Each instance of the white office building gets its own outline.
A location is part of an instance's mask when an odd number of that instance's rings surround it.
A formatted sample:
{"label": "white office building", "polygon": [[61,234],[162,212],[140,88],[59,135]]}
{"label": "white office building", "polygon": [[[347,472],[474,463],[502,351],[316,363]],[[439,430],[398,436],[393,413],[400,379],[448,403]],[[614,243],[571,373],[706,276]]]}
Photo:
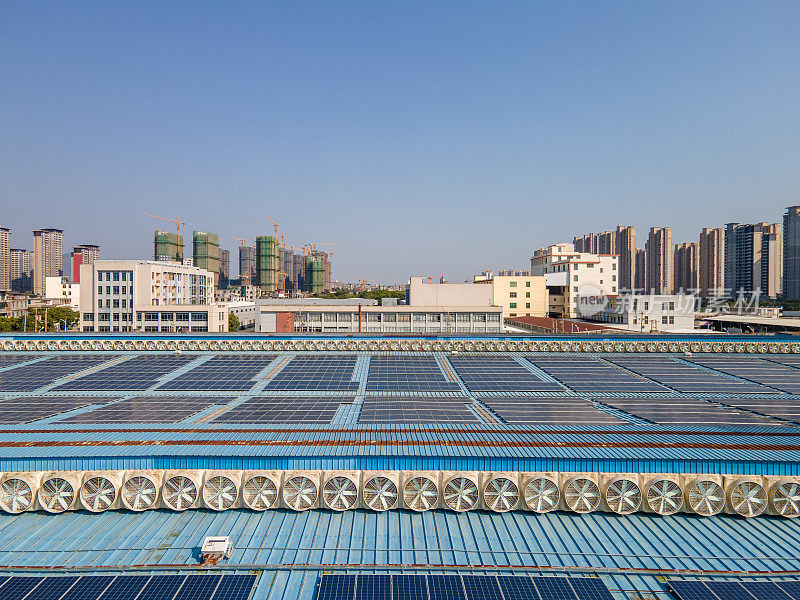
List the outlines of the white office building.
{"label": "white office building", "polygon": [[172,332],[226,332],[228,327],[227,308],[214,303],[214,274],[198,267],[173,262],[122,260],[97,260],[92,265],[81,265],[80,312],[81,330],[87,332],[127,332],[136,331],[157,333]]}
{"label": "white office building", "polygon": [[590,295],[581,295],[577,296],[578,318],[608,324],[613,327],[639,333],[676,332],[693,332],[697,297],[693,295],[626,294],[618,296]]}
{"label": "white office building", "polygon": [[618,256],[614,254],[594,254],[575,251],[573,243],[558,243],[535,251],[531,261],[531,275],[536,276],[545,276],[548,292],[548,311],[551,316],[574,318],[578,316],[578,296],[617,295],[619,287]]}
{"label": "white office building", "polygon": [[57,277],[45,277],[45,299],[61,299],[66,301],[65,304],[75,311],[80,310],[80,284],[72,281],[70,277],[64,276]]}

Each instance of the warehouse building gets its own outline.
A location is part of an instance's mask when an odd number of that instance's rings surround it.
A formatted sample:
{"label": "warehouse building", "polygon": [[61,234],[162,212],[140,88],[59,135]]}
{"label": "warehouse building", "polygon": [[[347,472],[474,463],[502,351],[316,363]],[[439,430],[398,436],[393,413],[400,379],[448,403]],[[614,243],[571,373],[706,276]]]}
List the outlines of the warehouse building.
{"label": "warehouse building", "polygon": [[0,401],[4,406],[0,436],[0,598],[176,600],[312,600],[374,598],[665,600],[792,599],[798,587],[800,516],[800,344],[791,336],[659,337],[630,335],[619,341],[590,336],[238,336],[205,334],[180,336],[0,336]]}

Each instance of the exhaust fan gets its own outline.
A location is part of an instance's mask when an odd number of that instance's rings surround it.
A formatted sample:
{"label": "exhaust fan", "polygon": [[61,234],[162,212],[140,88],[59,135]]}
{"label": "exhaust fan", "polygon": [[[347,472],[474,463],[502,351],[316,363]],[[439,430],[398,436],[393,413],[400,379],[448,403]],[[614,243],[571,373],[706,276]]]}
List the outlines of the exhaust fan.
{"label": "exhaust fan", "polygon": [[278,499],[278,490],[280,479],[280,474],[255,473],[255,474],[245,474],[245,482],[242,489],[242,497],[246,505],[253,510],[262,511],[275,507]]}
{"label": "exhaust fan", "polygon": [[443,492],[443,500],[445,505],[452,510],[459,512],[467,511],[476,507],[479,499],[478,473],[456,473],[448,479],[444,485]]}
{"label": "exhaust fan", "polygon": [[524,501],[528,508],[538,513],[546,513],[556,509],[559,503],[560,497],[559,489],[557,479],[549,476],[534,475],[527,480],[524,487]]}
{"label": "exhaust fan", "polygon": [[399,474],[381,474],[369,475],[364,473],[363,477],[362,494],[364,505],[375,511],[384,511],[396,507],[398,500],[398,488]]}
{"label": "exhaust fan", "polygon": [[161,480],[160,474],[152,474],[145,472],[133,472],[127,475],[122,486],[121,497],[122,503],[129,509],[135,511],[142,511],[150,508],[154,506],[157,500],[159,492],[159,488],[157,482]]}
{"label": "exhaust fan", "polygon": [[682,509],[684,501],[683,491],[679,482],[671,478],[662,476],[655,476],[648,483],[646,489],[646,499],[647,507],[652,511],[661,515],[671,515]]}
{"label": "exhaust fan", "polygon": [[352,473],[348,476],[339,474],[335,474],[328,476],[323,487],[323,498],[327,507],[337,511],[342,511],[357,507],[358,497],[357,473]]}

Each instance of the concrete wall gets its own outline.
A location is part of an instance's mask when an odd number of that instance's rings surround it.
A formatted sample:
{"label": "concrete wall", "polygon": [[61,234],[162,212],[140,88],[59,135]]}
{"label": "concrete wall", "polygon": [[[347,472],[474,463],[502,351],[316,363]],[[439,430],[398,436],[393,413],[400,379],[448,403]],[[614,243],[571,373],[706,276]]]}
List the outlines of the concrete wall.
{"label": "concrete wall", "polygon": [[456,306],[493,306],[493,291],[491,286],[481,284],[477,285],[472,283],[426,283],[422,277],[411,277],[409,285],[409,297],[411,306],[435,306],[439,307]]}

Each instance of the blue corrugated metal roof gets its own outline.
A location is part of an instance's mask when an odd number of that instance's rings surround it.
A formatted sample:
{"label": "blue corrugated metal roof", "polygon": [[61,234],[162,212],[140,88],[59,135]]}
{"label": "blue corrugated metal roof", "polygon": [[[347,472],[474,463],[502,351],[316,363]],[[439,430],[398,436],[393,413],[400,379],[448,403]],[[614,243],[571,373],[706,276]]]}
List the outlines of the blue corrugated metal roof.
{"label": "blue corrugated metal roof", "polygon": [[601,573],[612,589],[663,590],[654,571],[682,573],[691,571],[780,572],[800,570],[795,541],[800,537],[800,520],[762,518],[749,520],[721,515],[710,519],[680,514],[675,516],[550,513],[545,515],[517,512],[503,514],[393,511],[377,513],[358,510],[339,513],[318,510],[299,513],[279,510],[256,513],[239,509],[217,513],[200,510],[178,513],[157,510],[140,513],[110,511],[102,514],[68,513],[57,515],[30,513],[0,517],[0,566],[18,571],[43,568],[142,569],[174,568],[198,565],[198,548],[206,535],[230,535],[237,550],[224,568],[263,571],[255,598],[312,598],[320,571],[350,566],[354,572],[379,572],[406,566],[446,567],[454,571],[519,567],[529,571],[548,569]]}

